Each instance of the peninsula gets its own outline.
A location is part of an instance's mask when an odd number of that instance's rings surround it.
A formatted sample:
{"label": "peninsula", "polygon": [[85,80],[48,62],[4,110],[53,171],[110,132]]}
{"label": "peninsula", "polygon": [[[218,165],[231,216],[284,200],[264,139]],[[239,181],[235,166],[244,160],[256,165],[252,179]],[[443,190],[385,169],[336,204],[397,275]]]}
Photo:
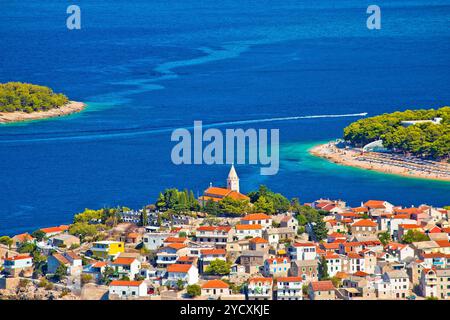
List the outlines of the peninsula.
{"label": "peninsula", "polygon": [[313,147],[308,151],[313,155],[327,159],[335,163],[354,167],[410,177],[450,181],[450,107],[444,107],[436,110],[421,110],[398,112],[358,120],[344,129],[344,139]]}
{"label": "peninsula", "polygon": [[86,106],[83,102],[70,101],[65,95],[54,93],[49,87],[17,82],[11,82],[4,84],[0,84],[0,124],[43,119],[63,116],[82,111]]}

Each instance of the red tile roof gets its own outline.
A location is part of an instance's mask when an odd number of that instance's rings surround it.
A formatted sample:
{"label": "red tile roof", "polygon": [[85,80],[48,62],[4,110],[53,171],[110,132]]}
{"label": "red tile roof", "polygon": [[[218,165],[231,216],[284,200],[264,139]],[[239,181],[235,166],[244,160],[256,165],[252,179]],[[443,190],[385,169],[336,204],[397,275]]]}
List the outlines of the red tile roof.
{"label": "red tile roof", "polygon": [[187,273],[190,269],[192,266],[193,265],[185,264],[172,264],[167,267],[167,271],[170,272],[183,273]]}
{"label": "red tile roof", "polygon": [[351,227],[377,227],[377,223],[372,221],[373,220],[367,219],[361,219],[363,220],[359,220],[351,225],[353,226]]}
{"label": "red tile roof", "polygon": [[285,263],[286,260],[286,263],[290,263],[290,259],[286,257],[276,257],[274,258],[269,258],[266,260],[269,264],[273,264],[275,260],[278,263],[276,264]]}
{"label": "red tile roof", "polygon": [[238,224],[235,226],[236,230],[258,230],[262,229],[262,226],[259,224],[243,225],[245,224]]}
{"label": "red tile roof", "polygon": [[137,239],[139,237],[139,233],[132,232],[128,234],[127,237],[127,238],[132,239]]}
{"label": "red tile roof", "polygon": [[224,249],[203,249],[202,251],[201,249],[201,254],[204,255],[226,255],[226,250]]}
{"label": "red tile roof", "polygon": [[10,261],[14,261],[26,259],[33,258],[30,255],[26,254],[20,254],[12,257],[8,257],[3,260]]}
{"label": "red tile roof", "polygon": [[70,264],[69,260],[61,254],[59,253],[54,253],[52,256],[60,262],[61,264],[66,265]]}
{"label": "red tile roof", "polygon": [[136,287],[140,286],[143,282],[144,281],[133,281],[117,280],[113,280],[112,282],[111,280],[110,286],[129,286]]}
{"label": "red tile roof", "polygon": [[447,254],[439,252],[434,252],[436,253],[424,253],[422,254],[422,258],[450,258],[450,254]]}
{"label": "red tile roof", "polygon": [[313,291],[330,291],[335,289],[334,285],[333,285],[332,281],[328,280],[324,280],[326,281],[321,281],[311,282],[311,286]]}
{"label": "red tile roof", "polygon": [[329,252],[324,255],[325,259],[329,260],[332,259],[338,259],[341,257],[337,254],[335,253],[331,253]]}
{"label": "red tile roof", "polygon": [[354,276],[363,277],[367,277],[369,274],[362,271],[358,271],[353,274]]}
{"label": "red tile roof", "polygon": [[303,280],[303,278],[301,277],[296,277],[292,276],[290,277],[279,277],[277,278],[277,282],[302,282]]}
{"label": "red tile roof", "polygon": [[365,207],[354,207],[356,208],[352,208],[350,209],[354,212],[368,212],[368,209]]}
{"label": "red tile roof", "polygon": [[101,268],[107,265],[107,262],[101,261],[97,261],[99,262],[95,262],[93,265],[92,263],[92,267],[97,268]]}
{"label": "red tile roof", "polygon": [[187,245],[180,243],[170,243],[165,247],[169,247],[172,248],[176,250],[179,250],[187,247]]}
{"label": "red tile roof", "polygon": [[31,235],[27,233],[22,233],[24,234],[19,234],[14,236],[13,238],[17,240],[16,241],[20,242],[24,242],[31,241],[34,239]]}
{"label": "red tile roof", "polygon": [[252,214],[249,214],[242,218],[241,220],[243,221],[247,221],[264,220],[271,219],[271,217],[263,213],[256,213]]}
{"label": "red tile roof", "polygon": [[385,250],[389,249],[390,250],[400,250],[406,247],[406,245],[404,244],[393,242],[388,243],[385,247]]}
{"label": "red tile roof", "polygon": [[364,208],[365,207],[376,209],[380,209],[385,208],[384,201],[378,200],[370,200],[363,204]]}
{"label": "red tile roof", "polygon": [[260,237],[257,237],[250,239],[249,242],[254,243],[268,243],[268,241],[267,240]]}
{"label": "red tile roof", "polygon": [[119,257],[113,261],[112,264],[115,265],[129,265],[135,261],[137,259],[130,257]]}
{"label": "red tile roof", "polygon": [[252,283],[256,283],[260,282],[263,283],[267,283],[271,284],[273,281],[273,279],[271,278],[259,277],[255,277],[248,280],[250,281],[248,282]]}
{"label": "red tile roof", "polygon": [[331,238],[346,238],[346,235],[341,233],[335,232],[334,232],[330,234],[326,237]]}
{"label": "red tile roof", "polygon": [[404,209],[396,209],[395,208],[394,213],[403,214],[411,215],[412,214],[418,214],[423,213],[423,210],[418,208],[406,208]]}
{"label": "red tile roof", "polygon": [[331,243],[322,243],[321,246],[326,250],[335,250],[339,249],[339,242],[333,242]]}
{"label": "red tile roof", "polygon": [[347,253],[348,258],[353,259],[362,259],[363,257],[359,254],[351,252]]}
{"label": "red tile roof", "polygon": [[221,280],[211,280],[202,285],[202,289],[215,289],[213,288],[225,289],[229,288],[229,285],[223,281]]}
{"label": "red tile roof", "polygon": [[435,241],[439,246],[440,247],[450,247],[450,242],[445,240],[435,240]]}
{"label": "red tile roof", "polygon": [[249,197],[236,191],[228,189],[216,187],[211,187],[204,191],[204,196],[200,197],[200,200],[204,200],[205,201],[209,200],[218,201],[222,200],[225,197],[229,197],[235,200],[249,200]]}
{"label": "red tile roof", "polygon": [[442,229],[437,226],[435,226],[429,230],[429,233],[442,233]]}
{"label": "red tile roof", "polygon": [[201,226],[197,228],[197,231],[221,231],[228,232],[232,229],[231,228],[230,226]]}
{"label": "red tile roof", "polygon": [[195,257],[187,256],[182,256],[178,258],[177,261],[178,262],[191,262],[191,263],[195,261]]}
{"label": "red tile roof", "polygon": [[400,224],[399,227],[401,227],[403,229],[415,229],[422,228],[418,225],[414,224]]}
{"label": "red tile roof", "polygon": [[218,187],[210,187],[203,192],[206,194],[216,195],[219,196],[224,197],[228,195],[232,190]]}
{"label": "red tile roof", "polygon": [[39,229],[45,233],[49,233],[62,232],[67,231],[69,228],[69,226],[64,225],[60,225],[62,226],[54,227],[45,228]]}
{"label": "red tile roof", "polygon": [[169,243],[183,243],[188,239],[184,237],[169,237],[165,239],[164,242]]}
{"label": "red tile roof", "polygon": [[393,219],[410,219],[410,215],[408,214],[397,214],[393,216]]}
{"label": "red tile roof", "polygon": [[296,242],[292,245],[295,247],[310,247],[315,246],[315,244],[311,242]]}

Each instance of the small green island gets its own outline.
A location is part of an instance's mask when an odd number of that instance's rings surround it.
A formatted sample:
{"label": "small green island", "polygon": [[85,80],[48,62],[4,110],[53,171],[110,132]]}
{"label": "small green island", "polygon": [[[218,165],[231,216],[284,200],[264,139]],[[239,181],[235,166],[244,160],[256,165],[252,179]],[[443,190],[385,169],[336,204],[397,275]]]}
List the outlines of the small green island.
{"label": "small green island", "polygon": [[84,103],[69,100],[68,97],[60,93],[54,93],[53,90],[47,87],[38,85],[18,82],[0,83],[0,123],[7,123],[42,119],[62,116],[82,111],[85,107]]}
{"label": "small green island", "polygon": [[361,119],[344,128],[343,139],[314,147],[310,151],[313,155],[318,156],[339,164],[387,173],[411,177],[450,181],[450,107],[446,106],[438,109],[407,110],[402,112],[397,112]]}

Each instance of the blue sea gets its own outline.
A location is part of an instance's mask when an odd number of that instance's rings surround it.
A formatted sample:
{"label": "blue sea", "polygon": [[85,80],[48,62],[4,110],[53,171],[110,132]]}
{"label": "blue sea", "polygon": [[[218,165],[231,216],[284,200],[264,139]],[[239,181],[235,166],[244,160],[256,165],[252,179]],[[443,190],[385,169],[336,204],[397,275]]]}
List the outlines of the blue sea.
{"label": "blue sea", "polygon": [[[160,191],[168,187],[188,188],[199,194],[210,184],[224,185],[229,165],[173,165],[170,156],[174,144],[170,139],[171,129],[192,126],[194,120],[201,120],[204,124],[230,122],[221,128],[280,128],[281,157],[280,172],[274,176],[261,176],[258,165],[237,165],[242,191],[248,192],[263,184],[276,191],[306,203],[321,197],[342,198],[352,205],[371,199],[384,199],[396,204],[408,206],[426,203],[438,206],[450,204],[450,184],[389,175],[336,165],[309,155],[307,151],[313,145],[341,137],[343,128],[360,117],[316,118],[243,124],[238,121],[285,117],[364,113],[372,115],[406,109],[439,107],[450,104],[450,0],[405,0],[381,2],[382,30],[370,30],[366,28],[367,8],[373,2],[364,0],[278,1],[260,0],[238,1],[159,0],[109,1],[88,0],[60,1],[2,1],[0,5],[0,82],[19,81],[45,85],[89,105],[84,112],[62,118],[0,126],[0,234],[12,234],[70,222],[74,214],[88,208],[123,205],[138,208],[154,201]],[[71,3],[81,7],[81,30],[66,29],[67,8]]]}

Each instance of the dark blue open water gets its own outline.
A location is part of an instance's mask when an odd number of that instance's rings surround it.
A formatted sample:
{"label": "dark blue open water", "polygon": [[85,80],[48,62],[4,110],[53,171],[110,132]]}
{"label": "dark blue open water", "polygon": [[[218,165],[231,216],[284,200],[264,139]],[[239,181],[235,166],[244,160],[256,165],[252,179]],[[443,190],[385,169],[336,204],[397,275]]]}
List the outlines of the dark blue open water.
{"label": "dark blue open water", "polygon": [[[200,192],[210,183],[223,184],[229,166],[174,166],[170,160],[170,131],[160,128],[192,126],[194,119],[207,123],[278,117],[367,112],[371,115],[410,108],[437,107],[450,104],[450,0],[382,1],[382,30],[370,32],[366,27],[366,7],[373,2],[361,0],[281,1],[203,1],[191,0],[177,1],[157,0],[113,1],[79,0],[69,4],[78,4],[82,11],[82,30],[70,32],[65,26],[67,1],[0,1],[0,82],[21,81],[47,85],[75,100],[88,102],[86,112],[64,118],[17,125],[0,125],[0,234],[9,234],[70,221],[73,214],[85,208],[120,205],[139,207],[154,200],[160,190],[168,187],[189,188]],[[437,205],[450,205],[450,184],[391,176],[339,166],[308,156],[306,150],[315,143],[340,137],[343,127],[358,118],[327,118],[253,124],[255,128],[280,128],[282,164],[279,174],[271,177],[260,176],[258,166],[238,166],[242,191],[250,191],[262,183],[290,197],[297,196],[303,201],[311,201],[319,197],[342,198],[355,205],[370,198],[387,200],[404,205],[427,203]]]}

